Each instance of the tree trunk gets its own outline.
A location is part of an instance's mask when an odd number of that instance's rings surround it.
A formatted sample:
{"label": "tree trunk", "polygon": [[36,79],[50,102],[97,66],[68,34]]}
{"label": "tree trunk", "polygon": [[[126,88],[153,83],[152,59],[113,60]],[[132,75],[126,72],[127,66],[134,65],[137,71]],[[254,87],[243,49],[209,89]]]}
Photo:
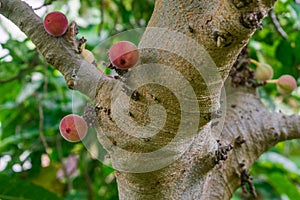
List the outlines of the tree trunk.
{"label": "tree trunk", "polygon": [[[97,138],[109,153],[116,174],[120,199],[230,199],[233,193],[240,185],[249,184],[251,193],[255,195],[247,170],[260,155],[278,142],[300,137],[299,116],[286,116],[276,113],[269,113],[257,97],[255,88],[250,88],[244,83],[235,84],[234,73],[226,82],[226,95],[222,87],[239,55],[255,30],[260,27],[262,18],[274,4],[274,0],[247,1],[229,0],[156,0],[153,15],[139,45],[140,53],[140,64],[131,70],[120,80],[110,79],[102,75],[77,52],[73,23],[69,28],[68,34],[61,38],[50,37],[43,29],[42,20],[23,2],[16,0],[0,0],[0,13],[15,23],[32,40],[48,62],[63,73],[69,86],[80,91],[88,96],[94,101],[98,121]],[[75,69],[77,80],[71,77]]]}

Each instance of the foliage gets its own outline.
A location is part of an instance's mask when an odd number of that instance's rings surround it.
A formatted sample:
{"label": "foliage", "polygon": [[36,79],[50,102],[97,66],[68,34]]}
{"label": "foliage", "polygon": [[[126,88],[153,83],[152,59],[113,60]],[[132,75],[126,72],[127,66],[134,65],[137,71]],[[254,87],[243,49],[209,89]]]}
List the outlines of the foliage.
{"label": "foliage", "polygon": [[[54,200],[58,200],[62,199],[58,197],[54,194],[39,186],[37,186],[29,182],[21,180],[19,180],[15,178],[11,178],[7,176],[3,175],[0,175],[0,179],[1,183],[5,183],[0,185],[0,192],[1,190],[0,198],[3,199],[16,199],[16,200],[20,199],[24,200],[28,199],[35,200],[45,200],[49,199]],[[18,191],[18,193],[15,192]]]}
{"label": "foliage", "polygon": [[[11,187],[9,191],[19,191],[16,193],[10,192],[9,195],[20,195],[13,198],[28,198],[26,191],[48,194],[34,184],[39,185],[65,199],[117,199],[116,182],[111,168],[92,158],[81,143],[70,143],[62,139],[58,129],[60,120],[67,114],[74,113],[82,114],[85,103],[85,98],[77,93],[69,90],[66,86],[65,81],[61,74],[46,63],[28,39],[22,41],[15,39],[11,33],[9,39],[0,46],[10,52],[0,58],[0,152],[0,179],[7,184],[0,184],[0,198],[5,200],[6,191],[1,188],[6,186]],[[102,40],[125,30],[140,27],[145,27],[151,15],[153,8],[153,0],[139,0],[88,0],[62,1],[46,0],[45,5],[50,3],[36,11],[43,11],[42,17],[48,12],[55,10],[64,12],[70,20],[75,20],[79,25],[79,37],[83,36],[88,39],[87,49],[92,49]],[[250,43],[250,57],[269,64],[274,68],[274,77],[277,78],[283,74],[289,74],[299,78],[300,59],[298,55],[300,51],[300,5],[291,0],[281,0],[276,5],[274,11],[288,38],[282,38],[268,16],[264,21],[263,30],[257,31]],[[279,144],[261,157],[250,170],[260,199],[299,199],[300,175],[300,145],[299,141],[291,141]],[[299,113],[300,107],[300,102],[299,90],[288,96],[283,96],[278,93],[274,85],[267,85],[259,89],[259,93],[263,101],[270,110],[277,111],[281,110],[287,113]],[[241,199],[247,197],[239,188],[232,199]],[[69,166],[75,166],[72,171]],[[65,177],[63,172],[67,172]]]}
{"label": "foliage", "polygon": [[[274,80],[284,74],[288,74],[295,77],[299,86],[300,64],[299,56],[300,44],[300,4],[290,0],[284,1],[277,1],[274,11],[281,26],[286,33],[288,37],[286,38],[279,34],[278,27],[275,26],[270,14],[263,20],[263,30],[257,31],[250,42],[250,57],[258,60],[261,62],[270,64],[274,70]],[[300,152],[300,142],[296,140],[280,143],[259,158],[250,170],[258,193],[258,199],[290,199],[292,200],[300,198],[300,164],[299,160]],[[300,114],[300,109],[299,88],[290,95],[280,95],[276,89],[276,85],[269,84],[259,88],[259,95],[269,110],[276,112],[283,112],[287,114]],[[241,190],[237,190],[233,199],[247,198],[247,194],[243,194]]]}

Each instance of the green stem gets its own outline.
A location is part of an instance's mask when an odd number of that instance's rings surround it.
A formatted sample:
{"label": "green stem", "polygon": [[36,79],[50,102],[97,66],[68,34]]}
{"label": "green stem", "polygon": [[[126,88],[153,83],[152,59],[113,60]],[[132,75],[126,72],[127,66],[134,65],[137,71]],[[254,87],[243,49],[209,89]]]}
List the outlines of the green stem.
{"label": "green stem", "polygon": [[278,79],[274,79],[276,80],[267,80],[266,83],[275,84],[279,83],[278,82]]}
{"label": "green stem", "polygon": [[254,64],[258,67],[260,66],[260,63],[259,62],[255,60],[250,58],[249,61]]}

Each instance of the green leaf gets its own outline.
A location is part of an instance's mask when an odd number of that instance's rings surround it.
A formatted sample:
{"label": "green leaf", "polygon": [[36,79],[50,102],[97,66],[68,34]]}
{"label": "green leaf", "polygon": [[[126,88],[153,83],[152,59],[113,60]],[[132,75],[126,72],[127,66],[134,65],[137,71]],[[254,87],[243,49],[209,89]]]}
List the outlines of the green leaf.
{"label": "green leaf", "polygon": [[61,198],[60,198],[53,193],[41,187],[29,182],[24,181],[20,179],[14,178],[9,177],[5,175],[0,175],[0,199],[3,200],[61,200]]}
{"label": "green leaf", "polygon": [[293,182],[287,178],[287,176],[283,174],[279,173],[273,173],[268,176],[268,180],[270,183],[276,190],[279,194],[285,194],[291,199],[300,199],[300,194],[297,188]]}
{"label": "green leaf", "polygon": [[294,59],[292,46],[291,48],[291,44],[284,40],[283,39],[277,47],[276,52],[276,58],[283,64],[285,68],[290,67],[292,66]]}
{"label": "green leaf", "polygon": [[289,159],[279,154],[272,152],[268,152],[261,156],[260,161],[268,161],[274,164],[279,164],[285,169],[289,171],[297,174],[300,175],[300,171],[295,163],[293,162]]}
{"label": "green leaf", "polygon": [[28,83],[23,87],[23,88],[21,92],[19,94],[16,99],[16,102],[19,103],[23,102],[25,100],[30,96],[41,86],[42,82],[43,81],[36,81]]}
{"label": "green leaf", "polygon": [[27,132],[26,134],[18,135],[12,135],[3,139],[2,141],[1,139],[0,146],[0,152],[4,151],[8,145],[14,144],[18,145],[17,144],[27,139],[30,139],[38,136],[39,134],[39,132],[34,130],[31,131],[33,132]]}

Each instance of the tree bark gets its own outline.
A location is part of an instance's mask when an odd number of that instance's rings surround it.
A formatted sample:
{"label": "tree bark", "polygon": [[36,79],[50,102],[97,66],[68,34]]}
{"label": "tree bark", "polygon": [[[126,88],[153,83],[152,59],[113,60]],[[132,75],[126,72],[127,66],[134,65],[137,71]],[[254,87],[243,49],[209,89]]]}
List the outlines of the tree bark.
{"label": "tree bark", "polygon": [[[278,142],[300,137],[299,116],[286,116],[282,114],[268,112],[257,96],[254,88],[250,89],[243,85],[234,88],[228,78],[226,86],[227,98],[220,103],[222,87],[237,57],[256,29],[260,28],[262,19],[276,1],[270,0],[250,1],[228,0],[157,0],[152,17],[140,43],[140,66],[130,70],[123,81],[108,78],[100,74],[94,66],[86,62],[77,51],[74,32],[74,24],[70,26],[68,33],[62,38],[51,37],[43,29],[42,21],[25,3],[18,0],[0,0],[0,13],[16,24],[33,42],[48,62],[63,73],[69,86],[82,92],[94,101],[99,125],[97,129],[98,139],[110,155],[117,179],[120,199],[230,199],[233,193],[248,176],[247,170],[260,155]],[[131,94],[138,95],[134,99]]]}

